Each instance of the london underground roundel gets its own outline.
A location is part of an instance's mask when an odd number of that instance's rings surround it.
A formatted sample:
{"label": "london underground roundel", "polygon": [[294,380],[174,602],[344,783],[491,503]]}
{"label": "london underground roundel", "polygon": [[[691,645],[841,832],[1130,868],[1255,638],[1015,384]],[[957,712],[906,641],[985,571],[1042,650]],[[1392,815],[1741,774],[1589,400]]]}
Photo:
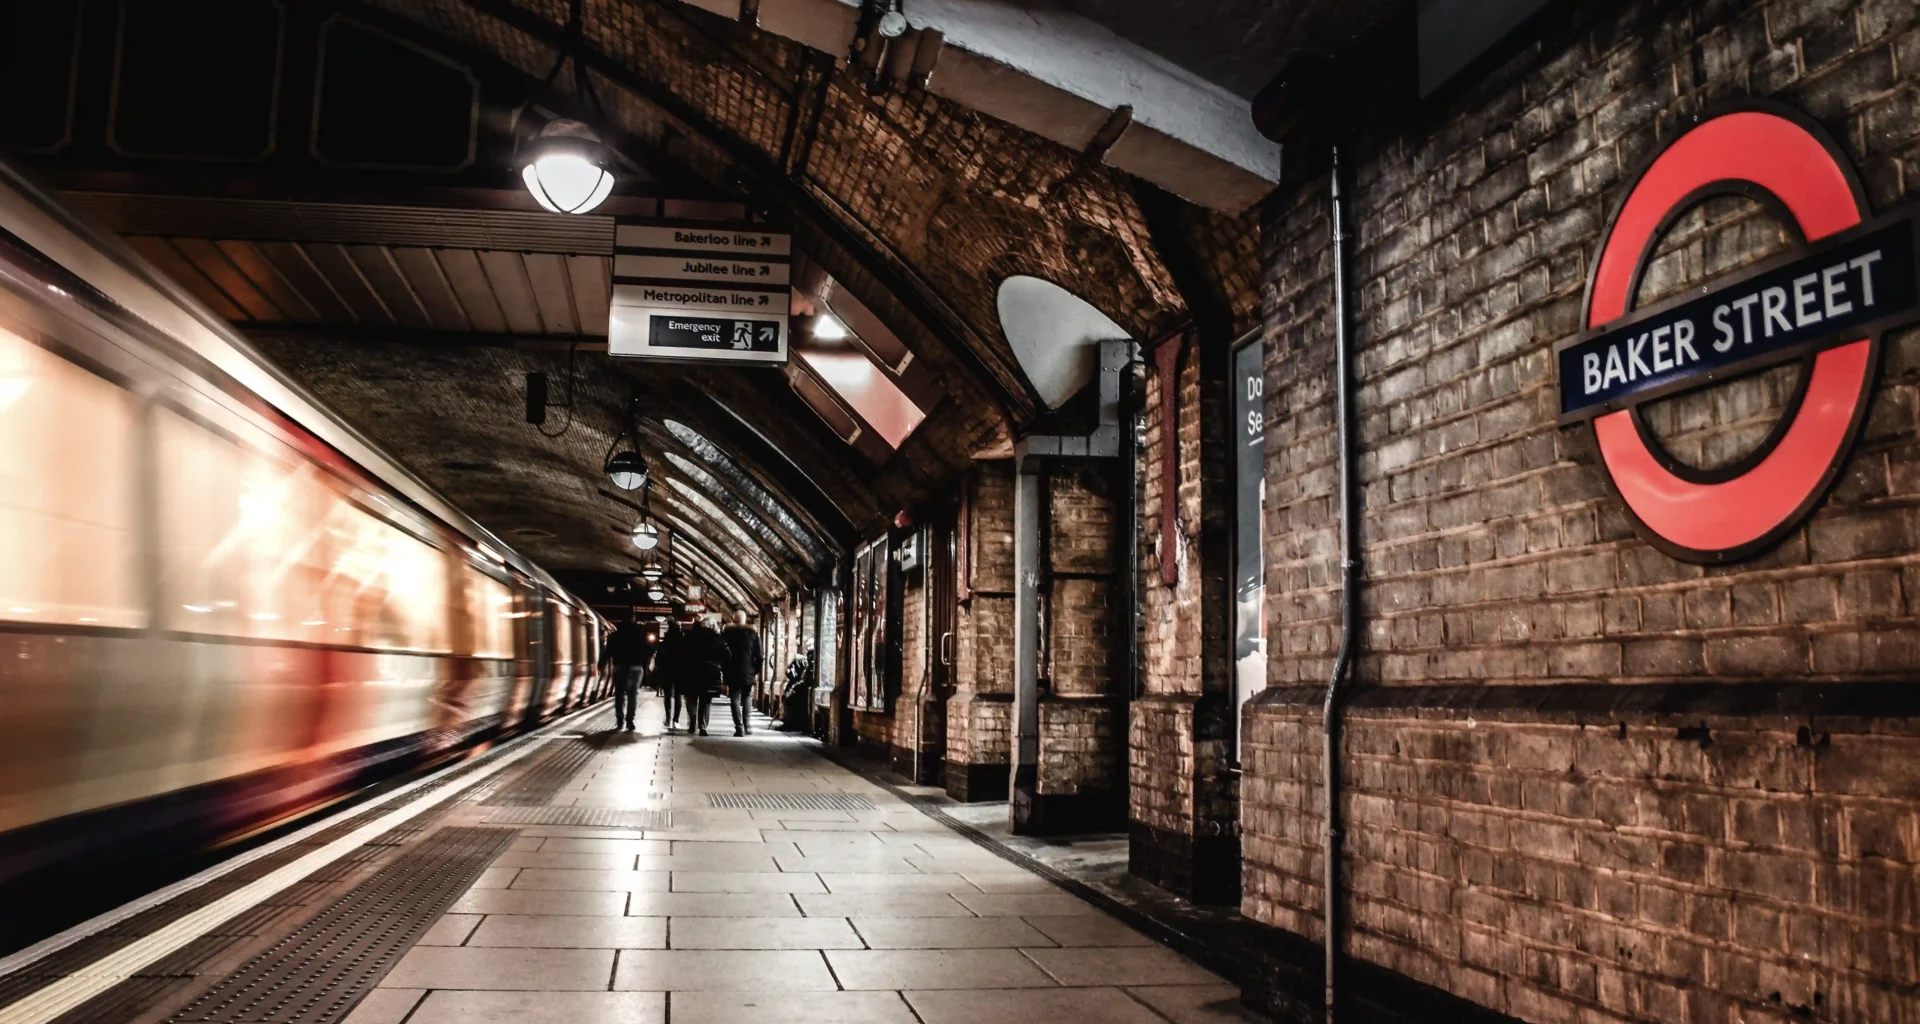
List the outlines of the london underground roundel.
{"label": "london underground roundel", "polygon": [[[1642,172],[1607,228],[1588,286],[1583,333],[1554,345],[1561,424],[1589,423],[1604,473],[1641,534],[1666,553],[1693,562],[1721,562],[1748,556],[1773,545],[1807,515],[1830,487],[1861,428],[1872,393],[1881,334],[1891,326],[1920,319],[1920,220],[1913,209],[1873,220],[1855,174],[1837,149],[1810,120],[1778,108],[1741,109],[1702,120],[1659,152]],[[1739,194],[1761,202],[1798,232],[1802,243],[1784,255],[1636,310],[1631,303],[1657,244],[1675,220],[1707,197]],[[1799,386],[1761,445],[1736,463],[1707,471],[1680,463],[1659,443],[1639,410],[1647,402],[1788,362],[1800,363]]]}

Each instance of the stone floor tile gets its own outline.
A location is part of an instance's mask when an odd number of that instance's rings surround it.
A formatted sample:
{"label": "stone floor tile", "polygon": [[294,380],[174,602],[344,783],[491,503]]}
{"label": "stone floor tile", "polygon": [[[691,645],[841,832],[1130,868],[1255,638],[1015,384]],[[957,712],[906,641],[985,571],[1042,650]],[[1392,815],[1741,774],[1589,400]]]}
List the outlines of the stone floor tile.
{"label": "stone floor tile", "polygon": [[799,917],[801,913],[792,896],[782,893],[634,893],[627,913],[636,916],[692,917]]}
{"label": "stone floor tile", "polygon": [[503,889],[508,888],[520,869],[508,867],[493,866],[484,870],[470,888],[474,890],[485,889]]}
{"label": "stone floor tile", "polygon": [[611,891],[471,890],[459,898],[448,910],[452,913],[556,915],[604,915],[619,916],[627,913],[628,893]]}
{"label": "stone floor tile", "polygon": [[1159,1015],[1115,988],[1071,989],[912,991],[902,993],[925,1024],[1138,1024],[1166,1024]]}
{"label": "stone floor tile", "polygon": [[617,839],[597,838],[553,837],[545,840],[538,852],[561,853],[613,853],[658,855],[662,852],[657,841],[645,839]]}
{"label": "stone floor tile", "polygon": [[836,991],[838,987],[820,952],[776,950],[622,950],[612,986],[618,991]]}
{"label": "stone floor tile", "polygon": [[671,920],[670,935],[672,949],[791,949],[864,948],[865,944],[845,919],[796,917],[759,918],[681,917]]}
{"label": "stone floor tile", "polygon": [[1201,985],[1197,986],[1164,986],[1128,988],[1129,994],[1151,1006],[1177,1024],[1258,1024],[1262,1019],[1240,1004],[1240,989],[1232,985]]}
{"label": "stone floor tile", "polygon": [[613,969],[614,951],[601,949],[554,949],[437,947],[417,946],[404,955],[384,982],[389,987],[443,989],[528,990],[580,990],[605,991]]}
{"label": "stone floor tile", "polygon": [[1061,891],[1045,878],[1031,872],[1006,869],[1010,866],[1003,862],[998,871],[964,871],[960,873],[967,882],[984,892],[993,893],[1052,893]]}
{"label": "stone floor tile", "polygon": [[419,945],[450,946],[461,946],[483,919],[482,915],[449,913],[444,915],[431,926],[416,943]]}
{"label": "stone floor tile", "polygon": [[714,992],[675,992],[668,996],[674,1021],[692,1021],[698,1024],[917,1024],[917,1019],[898,992],[798,992],[780,991],[756,993]]}
{"label": "stone floor tile", "polygon": [[1025,920],[1060,946],[1150,946],[1155,944],[1154,940],[1107,915],[1095,913],[1066,916],[1026,916]]}
{"label": "stone floor tile", "polygon": [[798,894],[794,898],[803,912],[810,917],[851,917],[868,918],[891,917],[913,918],[932,917],[971,917],[976,915],[947,894],[832,894],[822,895]]}
{"label": "stone floor tile", "polygon": [[920,874],[921,870],[896,853],[890,852],[885,848],[855,850],[851,849],[827,853],[821,856],[784,856],[775,859],[782,871],[819,873],[823,872],[877,874]]}
{"label": "stone floor tile", "polygon": [[1045,971],[1064,985],[1077,986],[1109,984],[1118,979],[1140,986],[1179,985],[1224,985],[1224,980],[1171,950],[1158,946],[1138,947],[1070,947],[1028,950],[1027,955]]}
{"label": "stone floor tile", "polygon": [[672,873],[672,892],[742,893],[822,893],[828,891],[819,876],[811,874],[776,872],[684,871],[676,871]]}
{"label": "stone floor tile", "polygon": [[953,898],[975,914],[982,916],[1063,916],[1100,914],[1099,911],[1086,902],[1065,893],[954,893]]}
{"label": "stone floor tile", "polygon": [[825,954],[842,986],[850,990],[863,989],[909,990],[1054,987],[1057,983],[1017,949],[960,949],[956,950],[833,950]]}
{"label": "stone floor tile", "polygon": [[1020,919],[1012,917],[981,918],[931,917],[877,917],[853,919],[852,924],[869,947],[876,949],[942,949],[1044,947],[1054,945],[1045,935]]}
{"label": "stone floor tile", "polygon": [[585,948],[665,948],[667,930],[665,917],[634,917],[498,915],[488,917],[466,941],[468,947]]}
{"label": "stone floor tile", "polygon": [[518,870],[519,874],[508,888],[515,890],[541,890],[647,892],[669,891],[671,874],[667,872],[649,871],[619,871],[527,868]]}
{"label": "stone floor tile", "polygon": [[847,873],[823,873],[818,876],[830,892],[837,893],[976,893],[980,891],[958,874],[899,874],[851,872]]}
{"label": "stone floor tile", "polygon": [[667,1019],[665,994],[650,992],[513,992],[435,991],[406,1024],[663,1024]]}
{"label": "stone floor tile", "polygon": [[494,860],[494,867],[532,868],[576,870],[636,870],[637,855],[624,853],[586,853],[540,852],[525,853],[507,852]]}
{"label": "stone floor tile", "polygon": [[421,989],[377,988],[367,994],[346,1019],[344,1024],[401,1024],[421,1000],[426,991]]}

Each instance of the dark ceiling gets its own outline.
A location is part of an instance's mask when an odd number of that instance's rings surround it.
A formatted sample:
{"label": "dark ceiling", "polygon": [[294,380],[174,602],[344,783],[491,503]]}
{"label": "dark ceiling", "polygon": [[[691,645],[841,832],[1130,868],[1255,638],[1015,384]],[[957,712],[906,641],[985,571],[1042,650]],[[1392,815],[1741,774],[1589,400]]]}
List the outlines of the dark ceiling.
{"label": "dark ceiling", "polygon": [[[723,605],[758,603],[815,582],[857,541],[944,494],[973,458],[1000,456],[1041,409],[998,327],[994,292],[1016,273],[1046,278],[1083,296],[1140,339],[1151,341],[1196,319],[1196,307],[1238,330],[1256,318],[1257,212],[1233,217],[1196,208],[1061,146],[913,88],[881,88],[803,46],[669,0],[587,0],[578,38],[600,107],[567,92],[535,95],[568,36],[566,3],[546,0],[15,0],[0,11],[0,145],[200,295],[324,402],[515,547],[554,571],[619,581],[641,564],[626,532],[638,515],[634,496],[612,492],[599,467],[633,400],[656,479],[649,506],[670,529],[673,566]],[[599,124],[628,163],[609,211],[763,216],[794,233],[796,248],[913,357],[889,370],[928,415],[897,448],[858,441],[818,406],[821,381],[807,370],[712,370],[607,359],[603,277],[612,221],[540,214],[513,179],[515,113],[523,132],[551,115],[582,116]],[[1240,91],[1296,26],[1236,3],[1213,29],[1164,40],[1168,57],[1189,63],[1236,32],[1262,43],[1204,73]],[[560,403],[574,396],[539,428],[523,420],[525,374],[545,372]],[[1152,33],[1119,2],[1083,0],[1126,34]],[[22,88],[69,79],[74,91]]]}

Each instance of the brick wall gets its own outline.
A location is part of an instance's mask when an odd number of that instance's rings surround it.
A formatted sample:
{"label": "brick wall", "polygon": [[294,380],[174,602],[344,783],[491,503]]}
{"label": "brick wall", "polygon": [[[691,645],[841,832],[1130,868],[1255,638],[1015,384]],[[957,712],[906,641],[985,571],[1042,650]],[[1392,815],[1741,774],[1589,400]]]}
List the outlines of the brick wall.
{"label": "brick wall", "polygon": [[967,576],[956,614],[954,692],[946,704],[945,786],[956,799],[991,800],[1007,798],[1010,757],[1013,644],[1013,477],[1011,461],[977,461],[964,484],[969,494],[962,513],[969,518],[964,533],[967,549],[956,569]]}
{"label": "brick wall", "polygon": [[[1237,787],[1230,768],[1226,602],[1226,551],[1202,549],[1226,544],[1231,504],[1225,478],[1227,452],[1219,407],[1227,383],[1203,378],[1203,355],[1192,342],[1176,338],[1164,344],[1186,344],[1187,350],[1179,365],[1176,401],[1176,463],[1170,481],[1163,446],[1168,428],[1162,399],[1168,383],[1157,371],[1147,377],[1143,408],[1148,444],[1138,457],[1143,605],[1142,643],[1143,693],[1131,706],[1129,729],[1130,865],[1134,873],[1184,896],[1211,901],[1238,901]],[[1177,552],[1161,552],[1163,496],[1174,485]],[[1177,567],[1177,583],[1166,586],[1160,566],[1170,556]]]}
{"label": "brick wall", "polygon": [[[1605,488],[1585,429],[1554,426],[1549,350],[1576,329],[1592,254],[1633,169],[1702,109],[1754,93],[1812,114],[1858,165],[1876,211],[1920,194],[1920,26],[1907,0],[1775,0],[1765,3],[1595,3],[1576,5],[1531,47],[1420,127],[1380,136],[1351,151],[1354,302],[1366,628],[1342,754],[1349,951],[1358,959],[1523,1021],[1919,1021],[1920,737],[1908,691],[1920,655],[1919,450],[1914,419],[1920,336],[1890,335],[1866,429],[1831,497],[1775,550],[1740,564],[1706,569],[1672,560],[1638,539]],[[1339,636],[1325,181],[1278,198],[1267,223],[1270,678],[1278,685],[1251,708],[1243,796],[1245,913],[1314,939],[1320,932],[1320,694]],[[1790,369],[1660,404],[1648,419],[1677,455],[1708,467],[1737,456],[1779,413]],[[1777,251],[1782,235],[1761,210],[1733,201],[1709,204],[1670,233],[1638,298],[1643,302]]]}

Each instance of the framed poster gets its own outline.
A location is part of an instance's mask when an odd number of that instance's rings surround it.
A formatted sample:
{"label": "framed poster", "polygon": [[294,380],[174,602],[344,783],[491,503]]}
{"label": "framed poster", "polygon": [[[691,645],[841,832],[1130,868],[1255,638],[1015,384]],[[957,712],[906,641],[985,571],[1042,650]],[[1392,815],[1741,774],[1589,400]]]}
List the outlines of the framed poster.
{"label": "framed poster", "polygon": [[[1231,384],[1233,391],[1234,567],[1233,662],[1236,723],[1243,704],[1265,688],[1267,676],[1264,561],[1265,455],[1264,346],[1257,332],[1237,345],[1232,354]],[[1237,723],[1235,757],[1241,748]]]}

